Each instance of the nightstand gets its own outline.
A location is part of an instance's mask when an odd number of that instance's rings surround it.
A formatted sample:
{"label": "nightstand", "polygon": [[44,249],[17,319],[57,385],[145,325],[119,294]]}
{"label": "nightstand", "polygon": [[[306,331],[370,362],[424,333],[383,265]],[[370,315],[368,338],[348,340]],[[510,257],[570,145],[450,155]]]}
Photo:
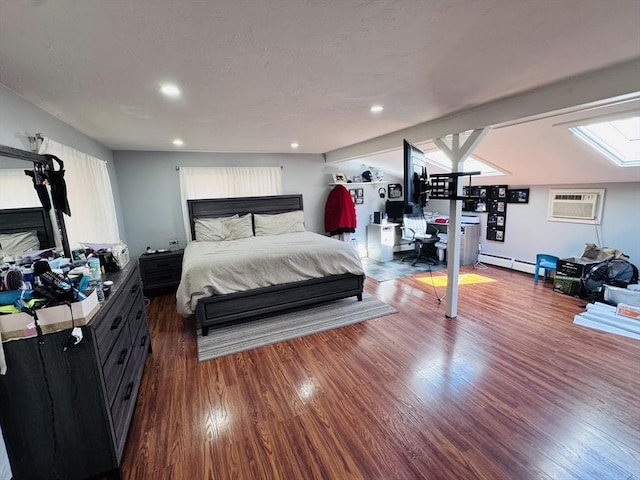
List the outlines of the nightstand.
{"label": "nightstand", "polygon": [[177,250],[155,253],[146,253],[140,256],[139,261],[140,268],[143,286],[146,293],[158,293],[162,289],[174,289],[178,287],[181,277],[183,250]]}

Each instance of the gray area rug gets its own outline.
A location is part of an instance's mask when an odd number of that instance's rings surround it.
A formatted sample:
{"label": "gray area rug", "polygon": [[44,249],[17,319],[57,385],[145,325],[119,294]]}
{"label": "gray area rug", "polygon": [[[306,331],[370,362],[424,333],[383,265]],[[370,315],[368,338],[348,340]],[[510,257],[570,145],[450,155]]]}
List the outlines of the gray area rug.
{"label": "gray area rug", "polygon": [[309,308],[257,319],[253,321],[210,329],[208,336],[202,337],[200,330],[197,337],[198,355],[198,361],[204,361],[235,353],[300,337],[384,316],[397,312],[397,310],[376,298],[365,293],[361,302],[354,297],[338,300],[309,307]]}
{"label": "gray area rug", "polygon": [[399,278],[427,272],[434,272],[440,270],[446,269],[446,264],[442,263],[434,265],[421,261],[417,262],[415,266],[411,266],[411,261],[403,262],[401,261],[403,254],[395,254],[393,261],[381,262],[367,258],[362,258],[362,262],[367,276],[379,282],[382,282]]}

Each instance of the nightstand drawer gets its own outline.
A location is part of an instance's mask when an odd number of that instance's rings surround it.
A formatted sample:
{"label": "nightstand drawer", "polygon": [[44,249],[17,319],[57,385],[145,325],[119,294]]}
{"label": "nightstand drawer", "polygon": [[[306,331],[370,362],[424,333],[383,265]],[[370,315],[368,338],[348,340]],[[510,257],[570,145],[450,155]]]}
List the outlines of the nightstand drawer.
{"label": "nightstand drawer", "polygon": [[167,270],[180,270],[182,265],[182,255],[178,256],[167,256],[155,258],[153,256],[149,258],[145,258],[144,262],[144,268],[145,274],[161,273]]}

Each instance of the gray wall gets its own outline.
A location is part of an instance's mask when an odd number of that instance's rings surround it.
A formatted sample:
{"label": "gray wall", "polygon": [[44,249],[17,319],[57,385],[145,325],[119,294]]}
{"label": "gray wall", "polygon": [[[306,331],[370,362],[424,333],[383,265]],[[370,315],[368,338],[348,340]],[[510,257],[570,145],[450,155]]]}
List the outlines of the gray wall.
{"label": "gray wall", "polygon": [[[616,248],[630,256],[630,261],[640,267],[640,182],[582,185],[571,185],[570,188],[605,188],[605,198],[601,225],[597,226],[583,224],[552,222],[547,220],[547,213],[549,190],[566,187],[566,185],[534,186],[530,187],[529,204],[508,204],[504,243],[486,240],[486,222],[487,214],[478,214],[481,219],[481,248],[483,253],[497,255],[524,261],[535,262],[536,253],[546,253],[555,255],[561,258],[580,256],[586,243]],[[441,213],[448,213],[449,202],[440,200],[430,200],[426,210]]]}
{"label": "gray wall", "polygon": [[141,254],[148,245],[154,248],[168,248],[169,239],[177,238],[183,247],[186,243],[181,207],[178,166],[192,167],[203,166],[283,166],[283,194],[303,193],[306,226],[308,230],[324,233],[324,207],[328,193],[328,186],[323,175],[324,161],[322,155],[229,153],[150,152],[113,151],[118,176],[121,200],[125,208],[123,213],[127,243],[133,256]]}
{"label": "gray wall", "polygon": [[[39,133],[56,141],[103,160],[107,161],[110,178],[114,194],[119,227],[122,236],[124,227],[122,219],[117,177],[111,150],[97,142],[21,97],[6,87],[0,84],[0,144],[24,150],[30,150],[29,142],[27,137]],[[17,165],[25,166],[25,163],[0,157],[0,168],[21,168]],[[69,206],[73,216],[73,205]]]}

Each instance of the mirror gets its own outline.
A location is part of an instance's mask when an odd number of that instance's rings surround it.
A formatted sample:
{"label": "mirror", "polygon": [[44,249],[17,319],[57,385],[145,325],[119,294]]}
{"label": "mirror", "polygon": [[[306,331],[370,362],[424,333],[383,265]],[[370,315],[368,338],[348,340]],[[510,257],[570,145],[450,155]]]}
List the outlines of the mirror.
{"label": "mirror", "polygon": [[[0,190],[2,193],[0,196],[0,210],[26,208],[43,207],[34,188],[32,178],[25,174],[23,170],[31,170],[33,167],[33,162],[28,158],[14,158],[3,155],[4,149],[9,149],[14,153],[24,152],[25,156],[33,155],[32,153],[3,146],[0,146]],[[56,216],[55,211],[52,207],[49,213],[53,229],[53,233],[55,240],[55,246],[57,250],[66,252],[64,235],[60,233],[60,225]]]}

